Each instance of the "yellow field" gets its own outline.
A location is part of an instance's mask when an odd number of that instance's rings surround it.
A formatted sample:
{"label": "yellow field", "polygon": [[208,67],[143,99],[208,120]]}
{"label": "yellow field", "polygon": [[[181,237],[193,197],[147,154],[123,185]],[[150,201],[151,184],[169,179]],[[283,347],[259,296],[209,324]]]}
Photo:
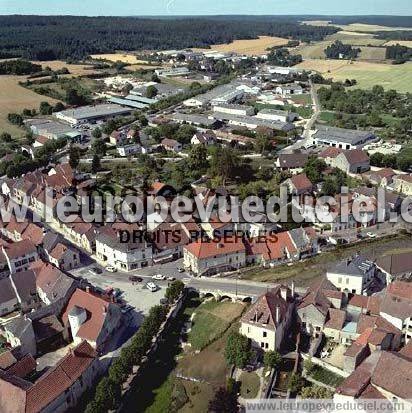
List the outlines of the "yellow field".
{"label": "yellow field", "polygon": [[47,101],[53,104],[58,101],[39,95],[34,92],[22,87],[17,83],[20,81],[24,81],[26,77],[12,76],[0,76],[0,132],[9,132],[15,136],[19,136],[23,134],[23,130],[10,124],[7,120],[7,114],[14,112],[21,112],[24,108],[33,109],[38,109],[41,102],[43,101]]}
{"label": "yellow field", "polygon": [[393,40],[395,41],[390,41],[385,43],[384,46],[389,46],[399,44],[403,46],[404,46],[412,48],[412,41],[398,40]]}
{"label": "yellow field", "polygon": [[94,59],[102,59],[114,62],[120,61],[125,63],[132,64],[144,64],[148,62],[140,60],[133,54],[115,53],[111,53],[113,54],[100,54],[92,55],[90,56]]}
{"label": "yellow field", "polygon": [[394,27],[375,25],[359,23],[354,23],[346,25],[333,24],[329,21],[323,20],[313,20],[309,21],[304,21],[301,23],[314,26],[329,26],[329,25],[341,28],[343,30],[349,32],[373,32],[384,31],[405,30],[412,30],[412,28]]}
{"label": "yellow field", "polygon": [[40,64],[43,68],[43,69],[47,66],[51,68],[53,70],[57,70],[61,69],[65,67],[69,70],[71,75],[75,75],[78,76],[87,74],[91,74],[97,72],[96,70],[92,70],[90,65],[88,70],[87,67],[89,66],[82,64],[67,64],[66,62],[57,60],[55,61],[46,61],[48,62],[40,61],[33,61],[33,63],[38,64]]}
{"label": "yellow field", "polygon": [[[259,55],[266,54],[268,48],[276,46],[282,46],[287,44],[289,40],[284,38],[276,37],[265,36],[261,36],[257,39],[245,40],[236,40],[229,44],[223,44],[211,45],[210,49],[220,52],[233,52],[241,54],[250,55]],[[209,49],[193,49],[195,50],[204,51]]]}
{"label": "yellow field", "polygon": [[359,54],[358,59],[362,60],[375,61],[384,61],[386,57],[386,48],[382,47],[373,47],[361,46],[360,49],[361,49],[361,53]]}
{"label": "yellow field", "polygon": [[309,59],[296,66],[308,70],[314,70],[322,74],[327,78],[332,78],[335,80],[356,79],[358,83],[355,87],[368,89],[376,85],[380,85],[387,89],[394,89],[402,93],[412,92],[412,62],[399,65],[395,65],[380,63],[375,63],[355,61],[351,63],[349,61],[331,60]]}

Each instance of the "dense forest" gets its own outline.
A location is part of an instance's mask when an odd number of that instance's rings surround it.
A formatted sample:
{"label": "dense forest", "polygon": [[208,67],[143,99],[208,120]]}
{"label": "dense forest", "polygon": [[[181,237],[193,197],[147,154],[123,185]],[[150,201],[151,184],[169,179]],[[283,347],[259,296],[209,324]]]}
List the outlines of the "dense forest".
{"label": "dense forest", "polygon": [[354,48],[350,45],[343,44],[341,41],[338,40],[332,44],[325,49],[325,54],[327,58],[332,59],[354,59],[357,57],[361,50],[360,48]]}
{"label": "dense forest", "polygon": [[340,29],[332,27],[317,27],[302,25],[297,21],[273,18],[236,17],[222,18],[188,18],[160,19],[124,17],[84,17],[62,16],[0,16],[0,55],[13,56],[17,55],[25,58],[39,60],[68,59],[80,59],[90,54],[109,52],[117,50],[162,49],[208,46],[212,44],[229,42],[235,39],[246,39],[255,38],[260,35],[270,35],[302,40],[320,40],[326,35],[334,33]]}

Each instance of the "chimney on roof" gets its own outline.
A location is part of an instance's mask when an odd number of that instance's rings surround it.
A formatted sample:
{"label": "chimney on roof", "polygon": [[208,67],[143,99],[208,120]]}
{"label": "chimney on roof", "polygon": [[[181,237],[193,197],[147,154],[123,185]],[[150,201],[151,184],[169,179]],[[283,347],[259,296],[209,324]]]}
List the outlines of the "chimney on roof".
{"label": "chimney on roof", "polygon": [[85,292],[86,291],[88,293],[90,293],[90,286],[86,286]]}
{"label": "chimney on roof", "polygon": [[280,322],[280,308],[277,304],[276,309],[276,324],[279,324]]}

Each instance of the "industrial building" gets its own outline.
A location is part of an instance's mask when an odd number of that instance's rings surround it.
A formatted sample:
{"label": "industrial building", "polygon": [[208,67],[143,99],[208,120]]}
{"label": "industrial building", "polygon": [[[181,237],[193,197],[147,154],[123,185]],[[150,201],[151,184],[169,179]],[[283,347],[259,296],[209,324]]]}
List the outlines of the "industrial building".
{"label": "industrial building", "polygon": [[226,113],[230,114],[247,116],[254,115],[255,113],[255,109],[251,106],[242,105],[236,104],[220,104],[212,107],[214,112]]}
{"label": "industrial building", "polygon": [[214,105],[227,104],[232,103],[242,98],[244,94],[244,91],[238,89],[235,85],[231,84],[224,84],[226,85],[221,85],[203,94],[198,95],[183,102],[185,106],[194,107],[200,107],[205,106],[209,104]]}
{"label": "industrial building", "polygon": [[126,116],[131,114],[132,110],[116,104],[101,104],[93,106],[85,106],[77,108],[64,110],[63,111],[54,113],[55,117],[74,126],[86,123],[94,123],[98,121],[104,121],[115,118],[119,116]]}
{"label": "industrial building", "polygon": [[178,122],[179,123],[187,123],[193,125],[200,126],[204,126],[208,128],[212,128],[218,123],[216,119],[203,115],[186,114],[180,113],[174,113],[170,118],[174,121]]}
{"label": "industrial building", "polygon": [[239,126],[243,126],[250,129],[255,129],[259,127],[266,127],[272,129],[281,131],[286,132],[290,131],[294,129],[294,125],[290,123],[278,121],[274,121],[263,119],[253,116],[239,116],[226,113],[220,113],[215,112],[212,116],[216,119],[220,121],[227,121],[231,125]]}
{"label": "industrial building", "polygon": [[299,118],[299,116],[297,113],[279,110],[273,109],[262,109],[256,116],[261,119],[271,120],[285,122],[292,122]]}
{"label": "industrial building", "polygon": [[29,126],[34,135],[43,136],[48,139],[52,139],[67,138],[74,141],[81,140],[82,136],[82,132],[75,129],[65,124],[59,122],[43,119],[37,119],[33,120],[26,121],[26,125]]}
{"label": "industrial building", "polygon": [[314,146],[315,145],[325,145],[348,150],[351,149],[360,149],[366,144],[371,142],[376,139],[376,137],[373,132],[369,131],[352,130],[327,126],[319,125],[318,124],[316,132],[312,136]]}

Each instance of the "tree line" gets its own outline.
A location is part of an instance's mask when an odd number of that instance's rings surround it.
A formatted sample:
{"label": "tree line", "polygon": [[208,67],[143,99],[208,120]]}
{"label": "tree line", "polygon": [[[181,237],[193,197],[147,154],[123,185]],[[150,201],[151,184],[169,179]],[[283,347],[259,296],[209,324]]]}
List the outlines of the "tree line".
{"label": "tree line", "polygon": [[36,60],[75,59],[82,59],[91,54],[96,53],[112,52],[116,50],[162,49],[175,48],[203,47],[218,43],[226,43],[238,39],[252,39],[262,35],[277,36],[308,41],[322,40],[326,35],[336,33],[340,29],[333,27],[318,27],[300,24],[298,20],[246,18],[214,18],[156,19],[125,17],[85,17],[63,16],[0,16],[0,52]]}

